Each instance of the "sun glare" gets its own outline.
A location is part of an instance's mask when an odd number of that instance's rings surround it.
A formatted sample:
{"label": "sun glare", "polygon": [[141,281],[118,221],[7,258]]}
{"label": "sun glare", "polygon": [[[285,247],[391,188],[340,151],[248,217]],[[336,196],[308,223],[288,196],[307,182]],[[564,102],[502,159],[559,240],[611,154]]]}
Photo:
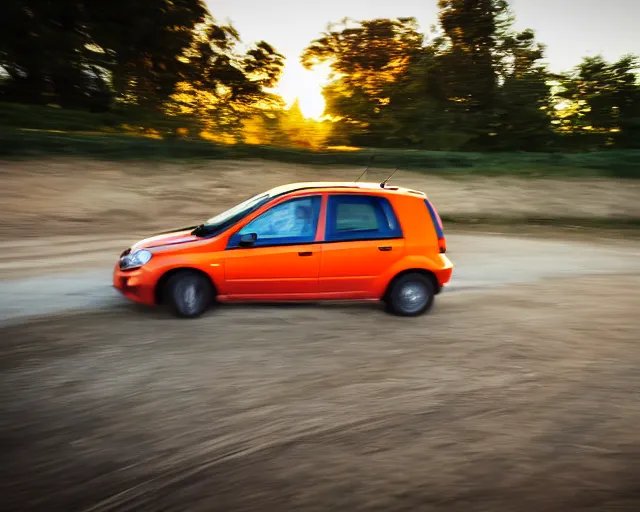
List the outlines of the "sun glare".
{"label": "sun glare", "polygon": [[274,91],[282,96],[289,107],[298,99],[302,113],[307,118],[319,120],[323,117],[325,102],[322,93],[323,86],[327,84],[330,70],[328,66],[319,66],[311,70],[306,70],[302,65],[297,62],[290,60],[284,71],[279,84]]}

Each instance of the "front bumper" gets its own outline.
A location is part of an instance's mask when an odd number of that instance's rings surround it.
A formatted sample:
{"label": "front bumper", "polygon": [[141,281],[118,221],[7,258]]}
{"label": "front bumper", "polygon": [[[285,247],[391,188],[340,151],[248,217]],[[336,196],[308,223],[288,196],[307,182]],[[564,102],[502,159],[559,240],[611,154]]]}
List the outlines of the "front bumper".
{"label": "front bumper", "polygon": [[113,287],[119,291],[124,296],[130,300],[141,304],[150,305],[155,305],[155,292],[154,287],[150,282],[148,274],[141,269],[126,271],[121,271],[117,263],[113,273]]}

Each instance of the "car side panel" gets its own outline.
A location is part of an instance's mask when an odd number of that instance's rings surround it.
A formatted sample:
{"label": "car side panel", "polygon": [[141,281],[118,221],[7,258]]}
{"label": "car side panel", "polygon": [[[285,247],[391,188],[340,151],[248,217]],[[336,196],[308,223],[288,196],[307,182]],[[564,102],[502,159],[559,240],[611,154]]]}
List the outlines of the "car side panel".
{"label": "car side panel", "polygon": [[436,231],[427,208],[424,203],[424,197],[416,196],[396,196],[391,198],[392,205],[398,216],[405,238],[407,242],[406,246],[407,254],[423,255],[432,256],[440,253]]}
{"label": "car side panel", "polygon": [[397,214],[405,237],[405,256],[379,275],[373,285],[374,292],[377,297],[382,297],[393,278],[402,272],[411,269],[427,270],[433,273],[441,287],[450,282],[453,266],[451,262],[445,255],[440,253],[436,231],[428,210],[424,204],[424,197],[416,196],[396,196],[391,198],[393,207]]}
{"label": "car side panel", "polygon": [[[350,240],[330,239],[331,206],[331,198],[336,197],[336,208],[341,197],[346,197],[348,202],[353,200],[353,194],[343,193],[329,194],[328,207],[325,222],[327,236],[322,246],[323,250],[320,271],[319,292],[323,297],[342,298],[373,298],[373,284],[377,278],[404,256],[405,250],[405,241],[400,230],[380,233],[380,237],[374,238],[371,233],[363,234],[368,238],[361,240]],[[395,211],[390,213],[397,219],[397,213],[388,198],[384,198],[390,208]],[[362,195],[370,197],[380,197],[377,193]],[[382,210],[387,207],[379,203]],[[380,212],[383,216],[389,214]]]}
{"label": "car side panel", "polygon": [[[243,248],[235,248],[224,250],[224,300],[252,300],[253,298],[270,297],[290,300],[299,295],[313,299],[318,291],[318,279],[321,257],[321,245],[314,241],[297,244],[274,245]],[[279,204],[300,197],[320,197],[320,204],[314,240],[325,231],[320,229],[324,222],[326,196],[314,192],[306,194],[297,194],[293,196],[284,196],[272,206],[265,206],[265,212]],[[241,231],[253,218],[239,224],[234,228],[233,233]]]}
{"label": "car side panel", "polygon": [[373,296],[375,292],[374,284],[378,277],[392,267],[403,258],[405,241],[401,239],[381,239],[378,240],[329,242],[322,244],[322,255],[320,271],[319,293],[324,294],[336,294],[336,298],[346,293],[351,298],[360,297],[364,298]]}
{"label": "car side panel", "polygon": [[302,245],[260,247],[225,251],[225,293],[232,296],[304,294],[313,294],[318,292],[318,275],[321,257],[321,246],[317,244],[306,244]]}

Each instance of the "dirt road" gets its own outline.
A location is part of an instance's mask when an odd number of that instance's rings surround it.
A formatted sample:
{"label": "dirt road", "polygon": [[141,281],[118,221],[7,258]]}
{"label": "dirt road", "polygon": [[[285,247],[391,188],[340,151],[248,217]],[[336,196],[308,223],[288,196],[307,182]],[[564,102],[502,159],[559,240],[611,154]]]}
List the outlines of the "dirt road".
{"label": "dirt road", "polygon": [[640,424],[639,274],[622,276],[572,277],[482,291],[444,294],[432,314],[418,319],[395,319],[372,305],[292,307],[229,306],[194,322],[177,321],[159,313],[133,307],[51,316],[0,329],[0,430],[3,459],[0,475],[2,510],[45,511],[296,511],[463,512],[510,510],[521,512],[636,511],[640,508]]}
{"label": "dirt road", "polygon": [[[0,262],[0,275],[6,278],[0,282],[0,322],[23,319],[27,317],[62,312],[75,309],[88,309],[117,307],[125,303],[111,287],[111,269],[118,255],[126,246],[126,241],[101,241],[91,246],[91,241],[82,240],[79,246],[68,237],[60,239],[50,239],[38,245],[28,239],[21,247],[19,241],[5,247],[5,256]],[[623,273],[638,270],[638,245],[614,242],[609,246],[599,246],[595,244],[498,236],[449,235],[450,256],[456,266],[454,277],[448,291],[470,290],[570,276]],[[19,256],[21,250],[30,254],[25,258]],[[72,273],[67,272],[69,268],[81,269]],[[56,254],[52,247],[60,249],[62,254]]]}
{"label": "dirt road", "polygon": [[[0,510],[48,511],[349,511],[544,512],[640,510],[640,344],[640,243],[602,236],[555,238],[448,233],[449,253],[456,266],[453,282],[430,315],[414,319],[392,318],[375,305],[224,306],[195,321],[178,321],[159,311],[136,307],[121,299],[110,287],[111,268],[121,250],[147,233],[167,227],[167,217],[180,226],[219,210],[235,198],[286,180],[313,178],[314,170],[268,164],[259,188],[239,164],[189,172],[131,164],[125,169],[90,161],[85,168],[57,162],[12,164],[0,194],[0,370]],[[412,185],[429,191],[437,204],[471,213],[493,211],[529,213],[553,207],[565,215],[638,216],[638,184],[501,180],[468,180],[453,187],[450,181],[408,174]]]}
{"label": "dirt road", "polygon": [[[448,240],[457,276],[430,316],[412,320],[392,318],[372,305],[278,306],[227,306],[193,322],[176,321],[161,312],[131,306],[109,289],[109,267],[68,275],[63,265],[112,260],[112,254],[67,254],[62,262],[25,259],[19,269],[25,276],[0,282],[0,367],[0,429],[5,462],[0,480],[7,510],[283,510],[444,510],[448,511],[499,510],[636,510],[640,503],[640,451],[638,394],[640,278],[637,244],[564,242],[500,236],[454,235]],[[47,315],[28,321],[25,315]]]}
{"label": "dirt road", "polygon": [[[297,181],[354,180],[362,171],[358,169],[317,167],[258,161],[224,161],[189,163],[109,162],[76,159],[50,159],[19,162],[0,162],[0,242],[6,242],[32,237],[71,236],[81,235],[92,244],[122,233],[140,234],[175,227],[194,225],[245,199],[271,187]],[[640,180],[590,179],[535,179],[466,177],[462,179],[452,179],[420,173],[399,171],[393,178],[394,183],[426,191],[442,215],[469,217],[497,216],[515,219],[531,217],[598,219],[640,219]],[[367,180],[380,180],[388,175],[388,171],[372,170]]]}

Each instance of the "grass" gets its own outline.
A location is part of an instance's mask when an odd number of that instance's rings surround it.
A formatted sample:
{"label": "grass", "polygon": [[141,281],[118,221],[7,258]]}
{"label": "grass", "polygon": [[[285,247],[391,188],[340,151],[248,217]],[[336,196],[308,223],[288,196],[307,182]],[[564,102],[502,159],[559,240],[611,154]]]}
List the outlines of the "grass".
{"label": "grass", "polygon": [[132,160],[175,160],[258,159],[290,163],[326,166],[347,166],[393,168],[464,177],[469,175],[537,177],[546,176],[571,177],[611,177],[640,179],[640,150],[610,151],[587,153],[483,153],[382,149],[364,149],[357,151],[330,149],[320,151],[292,148],[250,145],[223,145],[199,139],[156,139],[121,132],[124,125],[134,129],[140,123],[167,128],[176,121],[163,117],[151,118],[149,113],[123,109],[102,113],[94,113],[43,106],[24,105],[0,102],[0,158],[26,158],[56,156],[76,156],[115,161]]}
{"label": "grass", "polygon": [[48,156],[74,156],[113,160],[258,159],[291,163],[328,166],[355,166],[396,167],[433,174],[445,174],[453,177],[470,175],[493,176],[548,177],[610,177],[640,179],[640,150],[614,151],[576,154],[560,153],[474,153],[381,149],[363,149],[359,151],[326,150],[316,151],[301,149],[251,145],[221,145],[201,140],[182,139],[172,140],[160,140],[120,134],[86,134],[45,131],[5,129],[0,132],[0,158],[28,158]]}

